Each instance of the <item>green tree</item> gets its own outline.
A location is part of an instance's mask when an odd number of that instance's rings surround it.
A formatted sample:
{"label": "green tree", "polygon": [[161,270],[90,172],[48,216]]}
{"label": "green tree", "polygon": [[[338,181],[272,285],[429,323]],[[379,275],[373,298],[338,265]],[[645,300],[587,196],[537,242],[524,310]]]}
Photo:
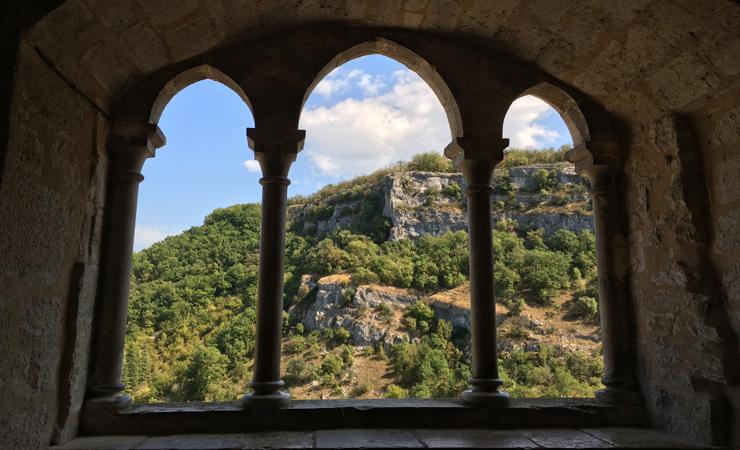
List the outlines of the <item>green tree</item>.
{"label": "green tree", "polygon": [[218,348],[201,346],[195,353],[187,367],[183,384],[183,390],[187,399],[193,401],[201,401],[210,400],[218,394],[219,386],[225,375],[228,362],[227,358],[219,352]]}

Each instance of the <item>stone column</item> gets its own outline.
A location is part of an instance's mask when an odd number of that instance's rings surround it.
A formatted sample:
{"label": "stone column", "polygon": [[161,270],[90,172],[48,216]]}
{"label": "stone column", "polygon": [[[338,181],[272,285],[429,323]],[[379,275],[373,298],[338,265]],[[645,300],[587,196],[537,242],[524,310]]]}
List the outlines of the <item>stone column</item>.
{"label": "stone column", "polygon": [[463,402],[470,405],[487,406],[507,405],[509,401],[509,394],[499,391],[502,381],[499,376],[496,336],[496,322],[494,285],[491,198],[494,190],[491,183],[494,168],[503,158],[503,151],[508,145],[508,139],[481,137],[479,138],[456,138],[445,150],[445,154],[463,174],[467,185],[465,192],[468,201],[470,272],[472,355],[472,371],[473,377],[468,380],[473,388],[462,393]]}
{"label": "stone column", "polygon": [[279,390],[285,384],[280,378],[280,367],[282,324],[282,307],[283,303],[287,190],[290,181],[287,177],[291,164],[296,160],[297,154],[303,147],[305,130],[254,129],[250,127],[247,131],[249,146],[255,153],[255,158],[260,164],[263,176],[259,183],[263,186],[258,285],[257,316],[253,381],[249,384],[253,392],[242,396],[242,403],[249,408],[276,408],[290,402],[290,395]]}
{"label": "stone column", "polygon": [[154,124],[139,124],[114,122],[108,141],[109,168],[106,195],[99,284],[94,317],[91,360],[86,407],[105,406],[120,406],[131,402],[131,397],[121,394],[124,385],[121,381],[133,247],[139,183],[144,179],[141,169],[146,159],[154,156],[156,148],[163,146],[166,141],[160,129]]}
{"label": "stone column", "polygon": [[597,391],[596,398],[603,402],[611,404],[639,404],[643,399],[637,389],[633,372],[630,344],[632,333],[630,329],[626,290],[626,277],[629,270],[624,266],[629,260],[627,241],[623,228],[624,221],[623,210],[619,197],[618,183],[621,171],[621,165],[617,159],[611,156],[617,154],[613,144],[588,142],[580,145],[566,154],[567,159],[576,164],[576,170],[588,176],[592,186],[590,193],[592,197],[599,291],[599,305],[602,335],[602,348],[605,372],[602,382],[606,388]]}

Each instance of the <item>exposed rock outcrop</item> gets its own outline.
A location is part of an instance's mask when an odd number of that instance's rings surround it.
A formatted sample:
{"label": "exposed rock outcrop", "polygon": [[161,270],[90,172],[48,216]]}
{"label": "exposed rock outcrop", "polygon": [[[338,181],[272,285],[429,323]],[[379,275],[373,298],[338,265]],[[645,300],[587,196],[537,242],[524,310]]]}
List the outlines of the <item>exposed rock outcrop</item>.
{"label": "exposed rock outcrop", "polygon": [[[405,238],[415,240],[424,235],[438,236],[448,231],[468,230],[464,177],[458,173],[412,172],[397,172],[388,176],[372,188],[382,200],[382,214],[389,219],[391,225],[389,240],[396,241]],[[310,214],[318,206],[310,203],[290,208],[288,213],[303,220],[303,231],[323,235],[351,226],[357,222],[362,203],[357,200],[326,205],[320,214]],[[532,225],[536,228],[543,228],[546,235],[551,235],[563,227],[575,232],[584,229],[593,230],[593,216],[588,214],[546,213],[527,213],[512,211],[495,213],[495,219],[508,218],[516,220],[520,226]],[[558,164],[518,167],[510,169],[511,184],[521,189],[531,190],[536,187],[531,176],[541,169],[556,170],[559,184],[580,183],[580,175],[574,171],[571,164]],[[544,201],[551,200],[552,196],[547,197],[537,194],[522,192],[512,197],[508,195],[494,195],[493,203],[503,202],[532,207]],[[588,195],[569,195],[570,202],[588,202]]]}

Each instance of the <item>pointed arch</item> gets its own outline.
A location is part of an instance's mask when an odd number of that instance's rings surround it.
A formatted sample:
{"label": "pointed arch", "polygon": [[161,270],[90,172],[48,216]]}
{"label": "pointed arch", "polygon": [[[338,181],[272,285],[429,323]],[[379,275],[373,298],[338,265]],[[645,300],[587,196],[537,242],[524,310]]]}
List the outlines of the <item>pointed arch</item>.
{"label": "pointed arch", "polygon": [[439,100],[447,116],[452,138],[463,136],[462,117],[457,102],[447,84],[434,67],[423,58],[407,48],[392,41],[381,38],[375,39],[355,46],[340,53],[329,62],[316,76],[304,95],[301,106],[301,110],[317,85],[334,69],[352,60],[365,56],[376,54],[388,57],[402,64],[414,72],[427,83]]}
{"label": "pointed arch", "polygon": [[250,101],[242,88],[232,79],[219,70],[209,65],[201,65],[182,72],[170,80],[159,93],[151,109],[149,122],[154,124],[158,123],[165,108],[174,96],[189,86],[203,80],[208,79],[221,83],[236,93],[244,102],[254,117],[254,112]]}
{"label": "pointed arch", "polygon": [[524,91],[518,98],[530,95],[535,97],[545,102],[558,112],[565,123],[571,135],[574,148],[590,140],[590,133],[588,124],[577,102],[571,96],[561,89],[547,82],[543,82]]}

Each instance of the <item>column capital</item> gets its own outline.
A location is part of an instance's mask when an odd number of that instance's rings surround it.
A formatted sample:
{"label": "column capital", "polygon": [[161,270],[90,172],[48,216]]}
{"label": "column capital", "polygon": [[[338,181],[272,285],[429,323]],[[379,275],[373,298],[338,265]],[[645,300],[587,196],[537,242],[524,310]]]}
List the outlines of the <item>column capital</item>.
{"label": "column capital", "polygon": [[303,148],[306,133],[305,130],[293,129],[257,128],[247,128],[248,147],[257,153],[299,153]]}
{"label": "column capital", "polygon": [[262,179],[283,178],[287,181],[287,176],[291,165],[296,159],[298,154],[303,148],[305,137],[305,130],[289,129],[257,128],[247,128],[248,145],[255,153],[255,158],[260,164],[264,178]]}
{"label": "column capital", "polygon": [[115,170],[120,170],[139,173],[145,160],[156,155],[156,149],[166,145],[166,138],[158,125],[149,123],[145,124],[130,122],[112,121],[108,141],[109,156],[111,160],[111,167]]}
{"label": "column capital", "polygon": [[621,143],[613,142],[584,142],[566,153],[565,158],[574,164],[577,172],[586,174],[590,180],[594,191],[606,189],[608,187],[616,187],[623,162],[620,156]]}
{"label": "column capital", "polygon": [[446,147],[444,151],[444,155],[453,161],[453,165],[457,166],[462,160],[478,160],[491,161],[497,164],[503,160],[503,150],[509,146],[509,140],[495,135],[488,135],[484,136],[467,136],[454,138]]}
{"label": "column capital", "polygon": [[457,137],[445,148],[444,155],[453,161],[453,166],[461,171],[464,176],[469,189],[480,190],[491,184],[491,179],[495,166],[503,160],[503,150],[509,145],[509,140],[492,135],[486,136]]}

